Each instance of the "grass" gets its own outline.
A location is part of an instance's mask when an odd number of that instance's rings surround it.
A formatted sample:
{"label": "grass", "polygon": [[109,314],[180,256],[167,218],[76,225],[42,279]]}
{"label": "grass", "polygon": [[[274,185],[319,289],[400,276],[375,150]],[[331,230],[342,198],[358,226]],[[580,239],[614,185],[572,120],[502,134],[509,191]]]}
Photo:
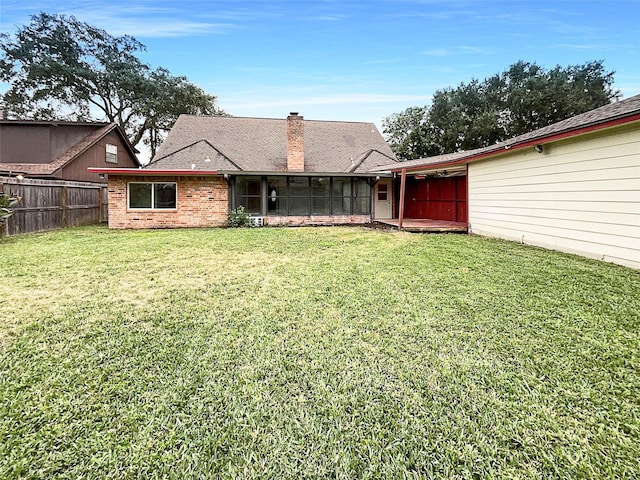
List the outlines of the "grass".
{"label": "grass", "polygon": [[618,478],[637,478],[640,462],[640,273],[630,269],[502,241],[455,235],[416,235],[343,228],[150,231],[115,231],[95,227],[0,239],[0,453],[0,478]]}

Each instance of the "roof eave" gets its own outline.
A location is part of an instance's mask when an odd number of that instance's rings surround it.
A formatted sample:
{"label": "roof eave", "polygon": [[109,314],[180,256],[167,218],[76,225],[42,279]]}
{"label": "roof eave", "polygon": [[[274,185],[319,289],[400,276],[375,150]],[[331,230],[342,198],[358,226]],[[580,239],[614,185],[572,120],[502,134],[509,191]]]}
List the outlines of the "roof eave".
{"label": "roof eave", "polygon": [[412,172],[437,169],[437,168],[469,163],[492,157],[497,155],[515,151],[541,144],[548,143],[601,130],[635,122],[640,120],[640,111],[633,114],[608,120],[604,122],[597,122],[579,127],[547,135],[543,135],[511,144],[504,142],[495,148],[487,151],[469,155],[453,160],[436,163],[431,163],[403,168],[400,166],[391,170],[391,172],[400,172],[404,170],[407,172]]}
{"label": "roof eave", "polygon": [[314,172],[304,171],[300,172],[284,171],[250,171],[228,170],[219,170],[218,173],[226,175],[245,176],[293,176],[336,177],[390,177],[393,175],[389,172]]}
{"label": "roof eave", "polygon": [[86,170],[90,173],[107,174],[117,176],[218,176],[223,175],[219,172],[210,170],[162,169],[147,169],[125,168],[104,168],[90,167]]}

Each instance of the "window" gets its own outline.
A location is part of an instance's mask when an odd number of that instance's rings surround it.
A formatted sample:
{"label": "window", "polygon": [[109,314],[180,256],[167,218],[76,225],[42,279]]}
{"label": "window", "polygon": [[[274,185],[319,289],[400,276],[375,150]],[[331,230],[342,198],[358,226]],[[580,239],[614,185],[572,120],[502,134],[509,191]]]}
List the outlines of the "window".
{"label": "window", "polygon": [[330,177],[313,177],[311,180],[312,206],[312,215],[330,215]]}
{"label": "window", "polygon": [[289,215],[303,215],[301,216],[309,215],[309,177],[289,177],[289,200],[290,204]]}
{"label": "window", "polygon": [[129,183],[129,209],[177,209],[177,183],[135,183]]}
{"label": "window", "polygon": [[371,210],[370,209],[370,203],[371,197],[370,186],[365,179],[354,179],[354,203],[355,201],[353,212],[355,214],[369,214]]}
{"label": "window", "polygon": [[321,177],[299,176],[273,176],[236,176],[232,187],[233,195],[233,208],[244,206],[247,213],[254,215],[291,216],[326,215],[349,215],[353,214],[364,215],[371,214],[371,188],[366,178],[334,177],[325,176]]}
{"label": "window", "polygon": [[287,177],[267,177],[267,215],[277,215],[286,216],[288,212],[287,208],[288,204],[287,191]]}
{"label": "window", "polygon": [[387,189],[388,185],[384,183],[380,183],[379,185],[378,183],[378,191],[377,195],[378,201],[386,201],[387,199]]}
{"label": "window", "polygon": [[243,206],[247,214],[260,215],[261,213],[261,177],[238,177],[236,184],[236,206]]}
{"label": "window", "polygon": [[115,145],[110,144],[106,144],[106,162],[117,164],[117,146]]}
{"label": "window", "polygon": [[349,215],[351,212],[351,179],[349,178],[339,177],[341,178],[333,178],[332,189],[332,215]]}

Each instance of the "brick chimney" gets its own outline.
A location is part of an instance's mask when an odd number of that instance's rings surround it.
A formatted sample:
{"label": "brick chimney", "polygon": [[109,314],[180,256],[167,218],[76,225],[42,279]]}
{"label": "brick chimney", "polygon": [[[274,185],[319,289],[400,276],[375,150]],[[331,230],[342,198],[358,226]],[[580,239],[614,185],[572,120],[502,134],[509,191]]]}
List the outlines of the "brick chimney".
{"label": "brick chimney", "polygon": [[287,119],[287,170],[295,172],[304,172],[304,120],[302,116],[299,116],[297,112],[291,112]]}

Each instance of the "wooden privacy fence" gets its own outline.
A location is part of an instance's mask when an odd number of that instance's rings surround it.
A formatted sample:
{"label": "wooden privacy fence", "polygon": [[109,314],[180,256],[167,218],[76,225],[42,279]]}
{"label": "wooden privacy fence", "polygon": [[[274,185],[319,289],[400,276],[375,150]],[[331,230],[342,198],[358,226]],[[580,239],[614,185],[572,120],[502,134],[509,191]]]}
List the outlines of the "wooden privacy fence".
{"label": "wooden privacy fence", "polygon": [[23,179],[19,180],[12,177],[0,177],[0,191],[16,194],[22,199],[13,209],[13,215],[6,220],[4,227],[0,227],[0,236],[7,236],[58,229],[70,226],[96,224],[106,221],[108,217],[107,202],[107,185],[101,184],[53,180]]}

